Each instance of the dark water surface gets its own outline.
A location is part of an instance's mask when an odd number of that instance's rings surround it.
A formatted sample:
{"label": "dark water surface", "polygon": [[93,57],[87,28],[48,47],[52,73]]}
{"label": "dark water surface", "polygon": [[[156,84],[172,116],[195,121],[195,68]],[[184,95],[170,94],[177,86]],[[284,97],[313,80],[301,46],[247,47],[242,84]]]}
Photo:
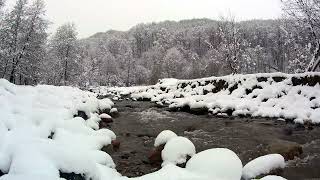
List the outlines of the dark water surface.
{"label": "dark water surface", "polygon": [[287,166],[284,170],[281,175],[289,180],[312,179],[320,178],[320,131],[319,127],[307,127],[299,126],[275,119],[255,118],[221,117],[215,117],[207,115],[195,115],[184,112],[170,112],[163,108],[156,108],[153,103],[147,102],[120,101],[115,104],[120,113],[120,117],[116,118],[110,128],[116,133],[118,139],[121,143],[120,150],[116,152],[108,151],[117,165],[117,170],[123,175],[131,177],[140,176],[157,170],[160,167],[153,167],[148,162],[148,155],[153,146],[154,141],[157,135],[163,130],[171,130],[181,136],[187,137],[195,144],[197,152],[208,149],[221,147],[230,149],[238,154],[244,165],[249,161],[259,156],[271,153],[270,144],[276,143],[281,144],[295,144],[303,148],[303,153],[294,159],[287,162]]}

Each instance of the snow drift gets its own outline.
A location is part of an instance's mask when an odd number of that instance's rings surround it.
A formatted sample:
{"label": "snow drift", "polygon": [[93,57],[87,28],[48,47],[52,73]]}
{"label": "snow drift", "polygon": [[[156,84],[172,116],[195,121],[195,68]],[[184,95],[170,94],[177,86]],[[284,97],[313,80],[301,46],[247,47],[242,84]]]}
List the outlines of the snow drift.
{"label": "snow drift", "polygon": [[[99,166],[103,166],[111,169],[115,167],[112,159],[107,153],[100,151],[101,148],[110,144],[116,137],[114,133],[107,129],[98,130],[99,119],[97,112],[112,108],[113,104],[109,99],[98,100],[93,93],[84,92],[76,88],[66,87],[58,87],[42,85],[34,87],[28,86],[18,86],[11,84],[6,80],[0,79],[0,144],[0,171],[6,174],[0,178],[8,180],[17,179],[59,179],[60,172],[82,174],[87,178],[98,179],[100,178]],[[87,119],[76,117],[80,114]]]}

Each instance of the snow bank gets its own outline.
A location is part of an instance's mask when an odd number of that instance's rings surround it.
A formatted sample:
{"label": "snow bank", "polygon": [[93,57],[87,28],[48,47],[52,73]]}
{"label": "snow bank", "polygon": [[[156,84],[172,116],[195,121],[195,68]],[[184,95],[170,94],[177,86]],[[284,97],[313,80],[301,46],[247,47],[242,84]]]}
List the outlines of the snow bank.
{"label": "snow bank", "polygon": [[[76,88],[66,87],[59,87],[40,85],[35,87],[27,86],[16,86],[1,78],[0,81],[0,170],[7,175],[0,177],[1,180],[31,179],[33,180],[40,179],[60,179],[59,172],[83,174],[88,178],[95,180],[100,178],[99,166],[103,166],[111,169],[116,167],[112,159],[107,153],[100,151],[102,147],[110,144],[116,137],[112,131],[105,129],[97,130],[100,119],[97,113],[101,110],[106,109],[112,109],[113,103],[108,99],[98,100],[93,93],[85,92]],[[74,117],[80,111],[84,112],[88,119],[86,120],[80,117]]]}
{"label": "snow bank", "polygon": [[165,145],[164,149],[163,149],[161,154],[163,161],[162,166],[166,166],[168,164],[182,164],[186,162],[188,156],[192,157],[196,152],[195,146],[193,144],[190,140],[184,137],[177,136],[179,137],[174,137],[169,140]]}
{"label": "snow bank", "polygon": [[242,176],[245,179],[251,179],[256,177],[260,175],[267,174],[273,170],[279,169],[283,169],[285,166],[285,161],[283,156],[279,154],[269,154],[271,155],[267,155],[259,157],[251,161],[245,165],[243,169]]}
{"label": "snow bank", "polygon": [[173,132],[169,130],[165,130],[163,131],[156,137],[155,141],[154,146],[157,147],[161,145],[165,144],[171,139],[175,137],[177,137],[177,135]]}
{"label": "snow bank", "polygon": [[184,80],[168,79],[160,80],[158,84],[151,86],[112,88],[103,87],[96,89],[96,93],[118,96],[126,96],[130,95],[133,100],[147,100],[155,102],[162,105],[166,105],[172,110],[177,110],[186,111],[197,114],[213,113],[212,114],[224,113],[235,116],[246,116],[280,118],[292,120],[298,123],[309,122],[316,123],[320,123],[320,73],[287,74],[279,73],[272,73],[268,74],[231,75],[222,77],[214,77],[190,80]]}
{"label": "snow bank", "polygon": [[238,156],[232,151],[227,149],[221,148],[215,148],[217,149],[212,149],[204,151],[201,152],[195,155],[188,161],[186,165],[186,169],[192,171],[190,172],[194,172],[205,175],[210,179],[233,180],[239,180],[241,179],[242,169],[242,163]]}

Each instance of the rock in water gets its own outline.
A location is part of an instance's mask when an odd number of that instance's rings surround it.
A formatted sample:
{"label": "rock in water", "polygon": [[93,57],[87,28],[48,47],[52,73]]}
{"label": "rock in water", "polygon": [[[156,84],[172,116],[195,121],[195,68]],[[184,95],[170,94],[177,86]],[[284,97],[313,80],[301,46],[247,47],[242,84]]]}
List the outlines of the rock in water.
{"label": "rock in water", "polygon": [[301,155],[303,152],[302,146],[300,144],[293,142],[282,140],[278,140],[274,142],[273,142],[268,145],[268,149],[270,153],[274,153],[281,154],[285,159],[286,160],[293,160],[297,155],[297,157]]}
{"label": "rock in water", "polygon": [[118,117],[119,117],[119,113],[117,109],[118,108],[112,108],[110,111],[110,115],[115,118]]}
{"label": "rock in water", "polygon": [[148,156],[149,162],[149,163],[154,165],[158,165],[160,166],[163,160],[162,161],[161,153],[164,148],[165,145],[163,144],[159,146],[154,148],[149,154]]}
{"label": "rock in water", "polygon": [[120,141],[116,140],[113,140],[111,143],[114,151],[117,152],[120,148]]}
{"label": "rock in water", "polygon": [[109,124],[113,122],[113,120],[111,116],[107,114],[102,114],[99,116],[101,119],[101,121],[99,123],[99,129],[101,129],[110,127],[110,126]]}
{"label": "rock in water", "polygon": [[228,149],[222,148],[218,148],[214,149],[211,149],[200,152],[195,155],[187,162],[186,169],[192,172],[202,174],[208,177],[213,180],[213,179],[234,180],[239,180],[241,179],[242,171],[242,163],[238,156],[232,151]]}
{"label": "rock in water", "polygon": [[270,154],[268,155],[262,156],[255,159],[246,164],[243,168],[242,174],[242,178],[246,180],[250,179],[257,178],[262,175],[269,174],[271,173],[272,174],[276,172],[281,172],[282,170],[285,166],[285,161],[283,156],[279,154]]}

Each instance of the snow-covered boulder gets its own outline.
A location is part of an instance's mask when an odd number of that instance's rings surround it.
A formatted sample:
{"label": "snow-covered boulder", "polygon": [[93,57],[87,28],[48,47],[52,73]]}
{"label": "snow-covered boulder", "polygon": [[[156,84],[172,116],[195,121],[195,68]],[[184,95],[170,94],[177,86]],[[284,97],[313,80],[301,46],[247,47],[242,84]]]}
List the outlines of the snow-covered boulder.
{"label": "snow-covered boulder", "polygon": [[159,165],[161,164],[163,160],[162,159],[162,151],[164,148],[166,143],[171,139],[177,137],[177,135],[173,132],[169,130],[165,130],[160,133],[159,134],[156,138],[154,144],[154,148],[149,152],[148,157],[150,163],[155,165]]}
{"label": "snow-covered boulder", "polygon": [[217,148],[215,149],[211,149],[200,152],[195,155],[188,161],[186,165],[186,169],[192,172],[205,175],[209,178],[211,179],[234,180],[239,180],[241,179],[242,169],[242,163],[238,156],[232,151],[228,149],[221,148]]}
{"label": "snow-covered boulder", "polygon": [[102,114],[101,114],[98,116],[102,119],[111,119],[113,118],[109,115],[104,113]]}
{"label": "snow-covered boulder", "polygon": [[242,174],[242,178],[245,179],[251,179],[256,177],[260,175],[267,174],[271,172],[273,170],[279,169],[283,169],[285,166],[285,161],[283,156],[279,154],[271,154],[263,156],[262,156],[255,159],[246,164],[243,169]]}
{"label": "snow-covered boulder", "polygon": [[288,180],[280,176],[270,175],[268,176],[266,176],[260,179],[261,180]]}
{"label": "snow-covered boulder", "polygon": [[165,144],[171,139],[175,137],[177,137],[176,133],[173,132],[169,130],[165,130],[161,132],[156,138],[154,144],[155,147],[157,147],[161,145]]}
{"label": "snow-covered boulder", "polygon": [[119,112],[118,112],[117,108],[112,108],[110,111],[110,115],[113,117],[118,117],[119,116]]}
{"label": "snow-covered boulder", "polygon": [[163,161],[162,166],[164,166],[168,164],[181,164],[186,163],[188,156],[192,157],[196,152],[196,150],[194,144],[188,139],[187,138],[178,136],[178,137],[171,138],[166,144],[161,154]]}
{"label": "snow-covered boulder", "polygon": [[105,113],[109,113],[112,108],[113,105],[114,107],[114,103],[109,99],[107,98],[103,99],[102,99],[98,101],[98,104],[100,112]]}
{"label": "snow-covered boulder", "polygon": [[101,114],[98,116],[102,119],[101,120],[99,123],[99,129],[108,128],[110,123],[114,122],[113,121],[112,117],[110,115],[103,113],[105,114]]}

